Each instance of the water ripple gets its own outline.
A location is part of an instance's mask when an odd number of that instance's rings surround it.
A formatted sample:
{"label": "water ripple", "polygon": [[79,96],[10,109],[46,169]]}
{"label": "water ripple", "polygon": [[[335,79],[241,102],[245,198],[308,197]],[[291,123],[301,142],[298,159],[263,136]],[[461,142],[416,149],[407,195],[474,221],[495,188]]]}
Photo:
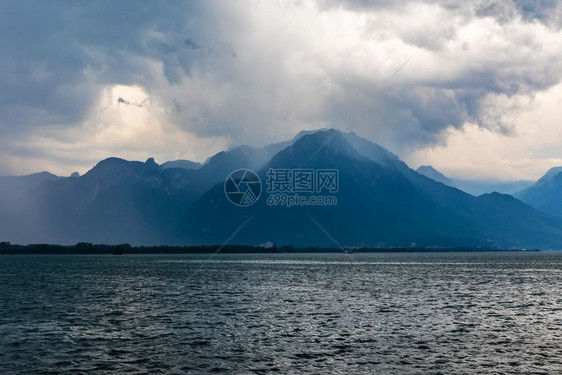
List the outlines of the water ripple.
{"label": "water ripple", "polygon": [[132,374],[159,373],[193,374],[206,373],[280,373],[387,374],[418,373],[475,374],[562,373],[562,301],[560,290],[562,283],[562,253],[429,254],[354,254],[220,255],[211,262],[203,256],[0,256],[0,364],[0,373],[125,372]]}

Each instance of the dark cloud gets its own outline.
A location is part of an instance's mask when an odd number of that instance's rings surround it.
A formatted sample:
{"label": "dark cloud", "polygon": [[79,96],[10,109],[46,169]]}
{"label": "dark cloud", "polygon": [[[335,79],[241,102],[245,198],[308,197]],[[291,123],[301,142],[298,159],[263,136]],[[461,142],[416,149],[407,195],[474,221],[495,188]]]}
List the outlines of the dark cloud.
{"label": "dark cloud", "polygon": [[118,105],[122,104],[124,105],[128,105],[138,107],[145,107],[151,104],[152,103],[151,98],[146,98],[140,101],[134,102],[128,101],[121,97],[120,96],[117,100]]}
{"label": "dark cloud", "polygon": [[190,38],[188,38],[184,40],[184,46],[188,49],[194,50],[199,49],[201,48],[200,44]]}
{"label": "dark cloud", "polygon": [[509,22],[519,17],[528,22],[537,21],[554,28],[561,27],[559,15],[560,9],[558,1],[554,0],[469,0],[465,1],[447,0],[425,0],[400,2],[389,0],[317,0],[319,8],[323,10],[340,7],[356,11],[378,11],[386,9],[394,9],[398,10],[403,9],[412,3],[431,5],[435,5],[455,12],[459,15],[468,17],[474,14],[479,17],[492,17],[501,23]]}
{"label": "dark cloud", "polygon": [[[286,138],[301,128],[339,126],[360,107],[411,53],[417,50],[419,54],[347,125],[396,149],[439,143],[446,127],[459,128],[468,121],[500,133],[510,133],[510,117],[504,111],[517,111],[517,104],[505,104],[521,95],[531,96],[558,83],[562,77],[562,59],[556,25],[560,9],[555,1],[407,1],[318,0],[313,6],[306,1],[291,3],[251,2],[242,6],[228,2],[148,2],[126,1],[64,2],[1,2],[0,7],[0,64],[0,146],[7,150],[11,138],[44,127],[72,128],[85,123],[105,86],[117,85],[141,87],[152,100],[148,102],[131,100],[125,94],[111,100],[121,105],[145,107],[157,101],[173,125],[202,137],[231,135],[240,142],[257,145]],[[346,15],[360,15],[357,22],[336,18],[337,22],[319,21],[318,12],[329,19],[344,8]]]}
{"label": "dark cloud", "polygon": [[[3,52],[0,58],[3,68],[0,72],[0,132],[19,131],[27,127],[47,125],[73,125],[82,120],[92,102],[97,96],[100,84],[137,84],[144,67],[135,66],[132,56],[150,56],[157,58],[178,50],[165,46],[182,45],[180,37],[174,40],[177,33],[190,28],[182,24],[191,12],[197,13],[196,6],[171,2],[166,4],[151,2],[141,3],[133,1],[112,2],[108,1],[72,3],[35,1],[25,2],[12,1],[0,4],[0,44]],[[184,57],[174,55],[172,64],[182,61],[184,66],[189,66]]]}
{"label": "dark cloud", "polygon": [[504,23],[512,21],[518,17],[520,17],[528,22],[537,21],[547,25],[554,26],[556,21],[552,17],[557,7],[557,2],[553,0],[545,0],[541,1],[531,0],[511,0],[513,1],[484,0],[476,9],[476,15],[483,17],[494,17],[499,23]]}
{"label": "dark cloud", "polygon": [[409,1],[379,0],[317,0],[316,2],[319,8],[323,10],[334,8],[343,8],[355,11],[378,11],[388,9],[394,9],[398,10],[403,9],[412,3],[416,3],[430,5],[438,5],[446,9],[460,11],[466,8],[466,3],[474,3],[470,1],[442,0],[429,0]]}

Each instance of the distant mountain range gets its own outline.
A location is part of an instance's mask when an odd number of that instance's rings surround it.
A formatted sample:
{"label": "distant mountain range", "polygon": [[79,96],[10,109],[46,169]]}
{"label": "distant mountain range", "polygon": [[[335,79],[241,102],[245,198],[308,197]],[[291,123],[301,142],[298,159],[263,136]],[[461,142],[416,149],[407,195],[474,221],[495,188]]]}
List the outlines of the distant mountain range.
{"label": "distant mountain range", "polygon": [[507,194],[513,194],[522,190],[532,185],[534,181],[525,180],[501,182],[502,181],[478,180],[471,180],[454,178],[450,178],[446,176],[432,166],[421,166],[416,169],[417,172],[444,184],[450,186],[455,187],[473,195],[478,196],[486,193],[497,192]]}
{"label": "distant mountain range", "polygon": [[[429,166],[413,171],[395,155],[378,145],[351,133],[343,133],[333,129],[301,133],[292,140],[258,149],[244,146],[216,154],[202,165],[186,161],[167,162],[159,166],[152,158],[143,163],[112,158],[101,161],[83,176],[62,178],[48,174],[20,177],[0,178],[0,239],[20,243],[52,243],[71,244],[76,242],[187,245],[231,243],[253,245],[265,244],[333,247],[368,246],[372,247],[423,246],[562,249],[562,218],[539,210],[541,204],[533,201],[531,191],[519,196],[535,208],[509,195],[491,193],[475,197],[449,185],[447,178]],[[333,193],[338,203],[330,206],[273,206],[268,204],[266,186],[269,170],[338,170],[339,189]],[[254,204],[243,208],[232,204],[225,193],[225,179],[233,171],[242,168],[254,170],[262,183],[262,194]],[[557,176],[547,182],[534,189],[561,185]],[[545,194],[543,189],[535,195]]]}

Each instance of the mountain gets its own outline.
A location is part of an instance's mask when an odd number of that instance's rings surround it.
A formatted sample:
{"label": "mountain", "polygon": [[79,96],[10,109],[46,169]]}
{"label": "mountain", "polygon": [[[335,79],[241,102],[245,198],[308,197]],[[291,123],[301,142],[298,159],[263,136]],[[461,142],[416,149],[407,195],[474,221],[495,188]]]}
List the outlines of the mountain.
{"label": "mountain", "polygon": [[258,171],[261,181],[266,183],[268,169],[310,168],[315,169],[331,168],[339,170],[339,187],[336,206],[299,206],[291,207],[269,206],[264,198],[249,207],[237,207],[229,202],[224,193],[224,185],[219,183],[197,200],[179,224],[176,233],[179,243],[221,243],[228,240],[235,243],[258,244],[270,241],[280,245],[319,246],[378,246],[408,246],[413,243],[426,246],[536,247],[562,248],[562,221],[538,211],[509,196],[495,193],[476,197],[432,180],[412,170],[388,152],[381,152],[380,146],[362,142],[361,153],[346,139],[350,136],[334,130],[327,130],[304,136],[274,156],[266,166]]}
{"label": "mountain", "polygon": [[421,174],[436,181],[444,184],[450,186],[455,186],[453,182],[448,178],[440,172],[431,166],[429,165],[425,165],[417,168],[416,171]]}
{"label": "mountain", "polygon": [[555,215],[562,216],[562,167],[555,167],[551,169],[533,185],[513,195],[531,206],[548,213]]}
{"label": "mountain", "polygon": [[[14,200],[0,199],[0,239],[20,243],[43,242],[69,244],[78,242],[127,243],[138,245],[171,244],[210,244],[233,243],[255,245],[272,242],[278,245],[312,246],[409,246],[414,243],[419,246],[468,246],[492,248],[562,248],[562,219],[539,211],[510,196],[496,193],[475,197],[460,190],[435,181],[411,169],[395,155],[381,146],[351,133],[327,130],[300,133],[294,139],[260,148],[244,146],[216,154],[197,169],[189,169],[159,165],[151,158],[143,162],[111,158],[103,160],[81,177],[47,178],[21,192]],[[332,199],[331,205],[274,205],[276,196],[265,190],[271,185],[273,172],[294,169],[316,173],[337,173],[339,184],[331,186],[328,191],[300,192],[300,198]],[[225,193],[225,188],[243,189],[258,180],[246,181],[237,177],[225,186],[226,177],[234,171],[242,168],[253,169],[262,183],[261,195],[252,205],[241,207],[232,204]]]}
{"label": "mountain", "polygon": [[[383,227],[372,225],[374,220],[381,224],[385,221],[359,212],[358,207],[350,207],[350,203],[360,203],[338,199],[338,205],[333,207],[269,207],[263,198],[251,207],[236,207],[226,200],[222,184],[218,184],[196,202],[180,225],[180,230],[185,236],[180,241],[200,243],[213,243],[225,241],[243,223],[252,218],[240,231],[234,240],[238,242],[254,244],[270,241],[279,244],[335,246],[308,216],[328,218],[336,227],[342,220],[347,223],[346,228],[335,230],[330,224],[330,230],[345,243],[356,239],[355,232],[363,234],[365,228],[378,229]],[[267,181],[266,173],[271,168],[325,168],[338,169],[340,173],[340,193],[351,196],[359,196],[356,190],[374,192],[374,188],[396,196],[401,195],[415,203],[414,192],[407,180],[399,173],[371,161],[357,152],[342,136],[331,131],[327,131],[302,137],[291,146],[276,154],[268,164],[258,172],[262,182]],[[390,206],[384,199],[375,199],[380,208]],[[364,220],[356,220],[355,213],[364,216]],[[362,185],[362,180],[369,181],[371,186]],[[343,237],[343,232],[349,232],[349,239]],[[399,236],[393,232],[389,235]],[[380,195],[372,194],[375,198]],[[396,229],[388,227],[387,230]]]}
{"label": "mountain", "polygon": [[197,169],[201,167],[201,163],[195,162],[189,160],[185,160],[181,159],[181,160],[168,161],[162,164],[162,168],[166,169],[171,168],[194,169]]}
{"label": "mountain", "polygon": [[[80,242],[151,244],[170,243],[167,235],[192,203],[215,184],[223,181],[232,170],[242,168],[260,168],[277,152],[293,142],[292,141],[269,145],[260,149],[244,146],[216,154],[198,168],[185,168],[185,161],[175,161],[158,166],[152,157],[145,162],[129,161],[117,158],[109,158],[100,162],[83,176],[53,179],[44,173],[21,177],[0,177],[0,237],[15,243],[43,242],[69,244]],[[43,176],[46,184],[26,184],[26,189],[19,188],[15,182],[39,180],[37,176]],[[2,184],[4,180],[15,183]]]}
{"label": "mountain", "polygon": [[497,192],[505,194],[514,194],[532,185],[535,182],[526,180],[510,181],[477,180],[461,179],[456,179],[452,179],[454,186],[466,192],[476,196],[488,193]]}
{"label": "mountain", "polygon": [[507,194],[513,194],[528,187],[533,184],[533,181],[520,180],[516,181],[504,181],[482,180],[477,180],[453,178],[449,178],[431,166],[421,166],[415,170],[425,176],[449,186],[457,188],[472,195],[477,196],[484,194],[496,192]]}
{"label": "mountain", "polygon": [[[63,179],[48,172],[42,172],[24,176],[4,176],[0,177],[0,238],[12,239],[16,240],[25,238],[29,232],[27,230],[32,227],[40,227],[42,220],[37,216],[35,192],[46,184]],[[32,234],[28,238],[35,238]]]}
{"label": "mountain", "polygon": [[[255,168],[265,164],[278,150],[293,141],[270,145],[260,149],[244,146],[216,154],[203,165],[196,169],[178,168],[183,162],[159,165],[151,157],[145,163],[114,158],[104,159],[83,176],[50,180],[49,175],[43,173],[36,175],[44,177],[44,184],[25,183],[26,189],[19,188],[22,182],[39,180],[35,175],[20,177],[0,177],[0,238],[5,238],[15,243],[43,242],[69,244],[79,242],[151,244],[169,243],[166,235],[194,201],[214,185],[224,180],[232,170],[242,168]],[[4,180],[11,183],[1,184]]]}
{"label": "mountain", "polygon": [[30,189],[38,186],[46,181],[52,181],[62,178],[44,170],[43,172],[36,173],[28,175],[20,176],[0,176],[0,186],[3,187],[11,186],[15,188],[22,189]]}
{"label": "mountain", "polygon": [[130,242],[137,244],[153,244],[162,242],[162,235],[196,198],[198,184],[193,170],[179,169],[164,169],[151,158],[144,163],[128,161],[116,158],[109,158],[100,162],[83,176],[64,178],[45,182],[31,190],[11,207],[4,206],[4,210],[0,215],[0,222],[8,222],[14,225],[0,227],[0,237],[19,243],[40,242],[69,244],[79,242],[117,243]]}
{"label": "mountain", "polygon": [[205,191],[211,188],[215,184],[224,182],[227,176],[233,171],[237,169],[245,168],[253,170],[258,170],[268,163],[274,155],[291,145],[304,136],[310,134],[317,132],[315,131],[301,131],[292,139],[288,141],[271,144],[261,148],[256,148],[244,145],[225,151],[220,152],[209,158],[199,169],[199,178],[201,189]]}

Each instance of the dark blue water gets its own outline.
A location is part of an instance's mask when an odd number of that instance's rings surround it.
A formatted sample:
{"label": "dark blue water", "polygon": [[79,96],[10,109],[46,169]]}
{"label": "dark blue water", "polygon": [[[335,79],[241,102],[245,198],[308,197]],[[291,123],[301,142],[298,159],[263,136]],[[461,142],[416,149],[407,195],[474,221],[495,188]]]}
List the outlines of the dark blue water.
{"label": "dark blue water", "polygon": [[220,255],[210,260],[205,256],[0,256],[0,373],[96,372],[139,373],[340,373],[413,373],[562,373],[562,254],[541,253],[417,254]]}

